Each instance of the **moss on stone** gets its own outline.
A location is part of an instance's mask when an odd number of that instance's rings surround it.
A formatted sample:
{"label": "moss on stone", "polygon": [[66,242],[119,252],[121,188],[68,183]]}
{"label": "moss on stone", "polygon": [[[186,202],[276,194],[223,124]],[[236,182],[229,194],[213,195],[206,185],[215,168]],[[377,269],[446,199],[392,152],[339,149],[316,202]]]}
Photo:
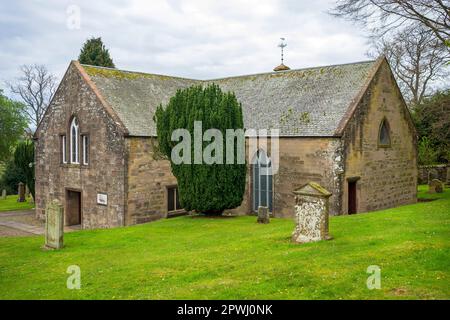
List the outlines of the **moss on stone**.
{"label": "moss on stone", "polygon": [[94,67],[92,66],[83,65],[83,67],[89,76],[94,76],[94,77],[98,76],[108,78],[122,79],[129,80],[145,78],[157,79],[162,80],[169,80],[173,78],[173,77],[161,75],[152,74],[135,72],[126,71],[114,69]]}

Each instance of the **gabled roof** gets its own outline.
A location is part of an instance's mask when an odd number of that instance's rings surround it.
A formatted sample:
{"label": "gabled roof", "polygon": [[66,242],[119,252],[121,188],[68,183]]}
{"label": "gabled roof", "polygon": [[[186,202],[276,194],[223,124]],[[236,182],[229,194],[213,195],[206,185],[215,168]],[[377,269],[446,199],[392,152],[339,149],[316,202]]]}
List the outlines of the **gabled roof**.
{"label": "gabled roof", "polygon": [[153,115],[159,103],[165,105],[178,89],[200,84],[205,85],[216,82],[224,91],[234,91],[237,98],[242,104],[245,128],[262,129],[280,128],[280,136],[336,136],[341,123],[358,97],[365,88],[379,65],[375,60],[349,64],[249,75],[210,80],[198,80],[83,65],[82,67],[105,101],[115,112],[130,136],[156,136],[156,130]]}

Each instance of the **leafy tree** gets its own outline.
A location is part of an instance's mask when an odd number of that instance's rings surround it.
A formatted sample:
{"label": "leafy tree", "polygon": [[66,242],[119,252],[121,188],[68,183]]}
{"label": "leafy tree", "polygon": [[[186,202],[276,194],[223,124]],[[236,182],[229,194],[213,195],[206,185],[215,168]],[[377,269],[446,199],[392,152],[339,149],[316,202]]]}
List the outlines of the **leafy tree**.
{"label": "leafy tree", "polygon": [[80,63],[89,65],[98,66],[109,67],[114,68],[115,66],[110,56],[109,51],[102,42],[101,37],[97,38],[93,38],[89,39],[84,43],[82,48],[78,59]]}
{"label": "leafy tree", "polygon": [[[194,121],[202,121],[202,137],[207,129],[218,129],[222,134],[223,149],[218,148],[209,154],[215,157],[220,154],[225,155],[226,137],[226,129],[243,129],[243,120],[241,104],[237,100],[234,93],[223,93],[219,87],[213,84],[207,87],[195,86],[182,90],[178,90],[164,109],[161,104],[157,109],[154,119],[157,124],[157,131],[159,146],[159,150],[163,156],[170,159],[172,171],[177,179],[181,206],[189,211],[193,210],[207,214],[220,214],[226,209],[235,208],[241,204],[245,188],[246,164],[237,164],[237,152],[238,144],[234,137],[234,162],[228,165],[225,160],[218,163],[206,164],[203,160],[201,164],[195,164],[194,143],[190,142],[189,150],[178,153],[191,159],[185,163],[176,164],[171,157],[173,148],[180,142],[174,142],[171,138],[174,130],[182,128],[190,132],[191,142],[194,142]],[[205,149],[210,143],[203,140],[203,155],[205,155]]]}
{"label": "leafy tree", "polygon": [[436,161],[441,162],[450,162],[450,90],[439,92],[429,97],[424,99],[422,103],[416,106],[413,110],[413,116],[418,134],[420,139],[426,138],[427,147],[436,150]]}
{"label": "leafy tree", "polygon": [[14,153],[14,161],[15,165],[20,171],[25,178],[25,182],[27,185],[33,198],[35,198],[35,176],[34,153],[34,144],[32,140],[22,140],[17,146]]}
{"label": "leafy tree", "polygon": [[7,194],[18,194],[18,186],[19,182],[25,182],[26,178],[22,170],[16,166],[13,157],[7,161],[2,175],[0,179],[0,190],[6,189]]}
{"label": "leafy tree", "polygon": [[23,115],[24,105],[18,102],[13,101],[3,95],[2,90],[0,90],[0,161],[4,161],[10,158],[13,148],[17,142],[24,133],[27,126],[26,118]]}
{"label": "leafy tree", "polygon": [[431,144],[430,140],[428,137],[424,136],[419,140],[418,149],[418,156],[419,164],[424,165],[429,165],[436,164],[437,160],[437,153],[436,151]]}

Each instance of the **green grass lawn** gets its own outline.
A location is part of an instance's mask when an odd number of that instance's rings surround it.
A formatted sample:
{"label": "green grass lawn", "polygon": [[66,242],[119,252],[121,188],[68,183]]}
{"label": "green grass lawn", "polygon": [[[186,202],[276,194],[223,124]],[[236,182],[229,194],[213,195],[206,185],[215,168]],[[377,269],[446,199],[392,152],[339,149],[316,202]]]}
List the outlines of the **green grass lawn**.
{"label": "green grass lawn", "polygon": [[[348,216],[331,217],[330,230],[334,240],[300,245],[290,244],[290,235],[295,225],[291,219],[273,219],[269,225],[258,225],[255,217],[224,218],[220,219],[181,217],[136,226],[106,230],[91,230],[65,234],[65,249],[58,251],[42,251],[43,237],[0,238],[0,299],[259,299],[450,299],[450,189],[443,194],[433,196],[439,200],[370,213]],[[81,267],[81,290],[66,289],[67,269],[71,264]],[[367,268],[370,264],[381,267],[381,290],[367,290]]]}
{"label": "green grass lawn", "polygon": [[4,199],[4,200],[0,198],[0,216],[2,212],[6,211],[25,210],[34,208],[34,204],[30,203],[28,198],[26,202],[17,202],[18,196],[19,195],[11,195]]}

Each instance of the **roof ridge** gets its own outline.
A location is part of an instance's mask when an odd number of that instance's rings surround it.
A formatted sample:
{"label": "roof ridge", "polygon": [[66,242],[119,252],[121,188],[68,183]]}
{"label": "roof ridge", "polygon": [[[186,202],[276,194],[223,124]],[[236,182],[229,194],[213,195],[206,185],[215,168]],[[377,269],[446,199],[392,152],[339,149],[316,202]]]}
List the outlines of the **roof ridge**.
{"label": "roof ridge", "polygon": [[278,74],[291,73],[300,71],[313,70],[318,69],[335,67],[352,65],[363,64],[374,63],[378,60],[365,60],[363,61],[347,63],[340,64],[326,65],[311,67],[300,68],[288,70],[280,71],[275,71],[256,73],[252,74],[248,74],[233,76],[229,76],[225,77],[206,80],[202,80],[205,81],[211,81],[228,79],[253,76],[264,75],[274,74],[274,75]]}
{"label": "roof ridge", "polygon": [[128,70],[115,68],[100,66],[91,65],[85,64],[80,64],[82,67],[95,68],[112,71],[129,73],[146,75],[153,76],[162,77],[166,77],[178,79],[194,81],[203,81],[205,80],[200,80],[189,78],[177,76],[168,75],[164,74],[151,73],[147,72]]}
{"label": "roof ridge", "polygon": [[136,71],[121,69],[99,66],[89,65],[80,63],[81,66],[101,69],[129,73],[146,75],[164,77],[170,77],[170,78],[186,80],[202,82],[208,82],[229,79],[245,77],[254,76],[264,75],[277,74],[291,73],[295,72],[325,68],[354,65],[360,64],[375,63],[378,59],[374,60],[365,60],[354,62],[340,64],[324,65],[312,67],[308,67],[288,70],[275,72],[275,71],[255,73],[251,74],[247,74],[209,79],[198,79],[162,74],[144,72],[140,71]]}

